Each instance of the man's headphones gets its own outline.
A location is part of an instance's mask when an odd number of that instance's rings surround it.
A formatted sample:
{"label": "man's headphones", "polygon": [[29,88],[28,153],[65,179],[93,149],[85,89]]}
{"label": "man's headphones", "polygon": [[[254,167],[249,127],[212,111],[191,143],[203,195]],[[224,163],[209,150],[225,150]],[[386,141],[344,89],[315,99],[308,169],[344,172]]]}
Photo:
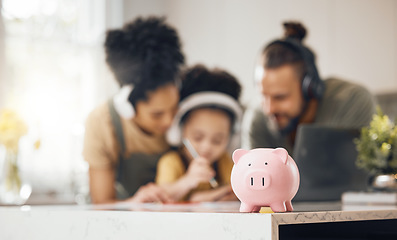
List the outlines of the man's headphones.
{"label": "man's headphones", "polygon": [[182,101],[180,102],[178,111],[174,117],[173,122],[166,135],[167,142],[172,146],[180,146],[182,143],[182,120],[185,115],[190,111],[202,107],[210,107],[212,106],[227,110],[233,114],[234,118],[234,122],[232,127],[232,131],[231,140],[229,144],[231,148],[235,147],[239,147],[240,131],[240,127],[242,116],[243,111],[240,105],[235,99],[228,95],[223,93],[217,92],[207,91],[203,91],[191,95]]}
{"label": "man's headphones", "polygon": [[135,85],[129,84],[127,85],[122,86],[118,93],[114,95],[113,99],[113,103],[116,111],[122,118],[127,119],[132,119],[135,115],[135,110],[133,106],[129,100],[128,101],[129,96],[133,90]]}
{"label": "man's headphones", "polygon": [[299,42],[292,38],[287,38],[283,40],[277,40],[272,42],[265,47],[267,48],[274,44],[278,44],[288,46],[293,49],[297,51],[303,59],[305,67],[305,75],[302,81],[302,92],[305,100],[307,101],[313,98],[317,99],[321,99],[324,93],[325,87],[324,82],[320,78],[317,69],[315,65],[315,61],[313,53]]}

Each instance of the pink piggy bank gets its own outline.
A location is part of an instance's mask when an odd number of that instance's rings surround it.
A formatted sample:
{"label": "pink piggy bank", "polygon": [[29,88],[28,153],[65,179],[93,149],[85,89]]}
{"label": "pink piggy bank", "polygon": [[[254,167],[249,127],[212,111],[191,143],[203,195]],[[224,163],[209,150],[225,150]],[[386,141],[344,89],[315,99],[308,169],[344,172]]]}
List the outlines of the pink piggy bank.
{"label": "pink piggy bank", "polygon": [[258,148],[251,150],[238,149],[234,151],[232,156],[234,163],[231,175],[231,181],[232,189],[241,202],[240,212],[259,212],[261,207],[265,206],[269,207],[275,212],[280,212],[293,211],[291,201],[298,191],[300,179],[298,168],[294,160],[289,156],[287,151],[283,148]]}

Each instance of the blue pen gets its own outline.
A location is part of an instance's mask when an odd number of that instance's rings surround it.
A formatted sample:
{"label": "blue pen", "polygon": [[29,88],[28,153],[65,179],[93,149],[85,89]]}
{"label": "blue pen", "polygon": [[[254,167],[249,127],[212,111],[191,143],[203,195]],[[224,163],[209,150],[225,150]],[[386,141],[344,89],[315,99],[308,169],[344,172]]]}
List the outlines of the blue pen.
{"label": "blue pen", "polygon": [[[184,140],[183,138],[183,143],[184,145],[192,156],[194,158],[200,157],[199,156],[199,155],[192,145],[189,140],[185,138]],[[219,185],[215,178],[211,178],[209,182],[212,188],[215,188],[219,186]]]}

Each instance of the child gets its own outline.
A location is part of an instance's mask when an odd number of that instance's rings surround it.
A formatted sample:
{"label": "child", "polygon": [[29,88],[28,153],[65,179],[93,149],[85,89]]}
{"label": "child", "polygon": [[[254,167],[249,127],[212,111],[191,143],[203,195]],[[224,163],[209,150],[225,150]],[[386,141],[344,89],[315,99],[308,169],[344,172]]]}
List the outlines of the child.
{"label": "child", "polygon": [[[233,138],[238,138],[238,130],[242,113],[238,100],[241,90],[241,86],[233,76],[222,70],[209,70],[199,65],[188,70],[182,79],[181,100],[178,112],[175,117],[172,125],[167,134],[167,139],[170,145],[178,147],[176,151],[171,151],[164,155],[159,161],[157,169],[156,183],[162,186],[169,195],[176,201],[190,201],[197,202],[206,201],[237,200],[230,186],[230,176],[233,162],[227,148]],[[213,178],[219,183],[219,188],[209,185]],[[181,142],[191,143],[191,152]],[[192,156],[195,150],[199,156]]]}

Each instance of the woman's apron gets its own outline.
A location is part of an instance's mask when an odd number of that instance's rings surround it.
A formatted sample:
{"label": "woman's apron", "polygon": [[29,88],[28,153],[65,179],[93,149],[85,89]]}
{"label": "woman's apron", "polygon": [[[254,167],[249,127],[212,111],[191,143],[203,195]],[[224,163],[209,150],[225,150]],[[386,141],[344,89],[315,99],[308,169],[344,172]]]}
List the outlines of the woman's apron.
{"label": "woman's apron", "polygon": [[156,174],[157,164],[159,159],[163,153],[156,154],[134,153],[126,157],[126,146],[120,117],[115,110],[112,99],[109,102],[109,107],[111,118],[115,131],[117,140],[119,144],[119,160],[116,169],[116,194],[118,199],[125,199],[134,195],[137,190],[142,186],[150,182],[154,182]]}

